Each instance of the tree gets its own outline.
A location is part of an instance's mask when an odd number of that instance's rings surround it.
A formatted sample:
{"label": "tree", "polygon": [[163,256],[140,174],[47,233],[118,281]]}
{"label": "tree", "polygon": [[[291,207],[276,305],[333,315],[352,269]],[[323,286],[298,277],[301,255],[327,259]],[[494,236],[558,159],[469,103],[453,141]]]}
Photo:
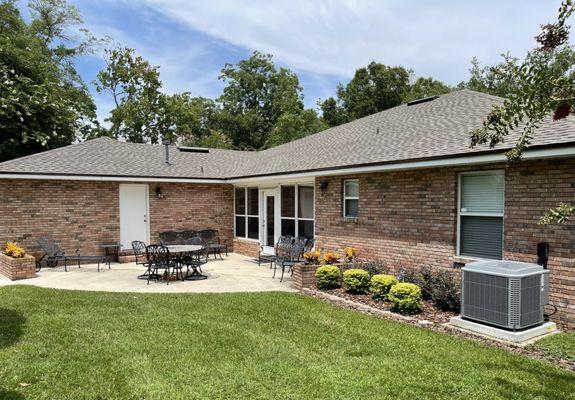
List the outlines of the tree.
{"label": "tree", "polygon": [[402,103],[409,91],[409,79],[412,72],[402,67],[390,67],[380,63],[371,62],[368,66],[357,70],[351,80],[346,86],[338,85],[337,92],[337,97],[351,120],[359,118],[394,107]]}
{"label": "tree", "polygon": [[105,51],[107,63],[106,68],[97,74],[97,80],[93,83],[99,93],[106,92],[110,93],[114,102],[115,106],[106,120],[111,124],[109,131],[110,135],[115,138],[123,138],[130,142],[145,143],[145,142],[158,143],[164,136],[158,124],[158,111],[161,106],[161,94],[160,89],[162,85],[159,74],[159,68],[151,65],[144,58],[135,55],[134,49],[128,48],[119,48]]}
{"label": "tree", "polygon": [[[62,32],[72,32],[82,21],[77,10],[63,1],[39,0],[29,3],[32,18],[28,25],[22,18],[13,0],[0,2],[0,161],[3,161],[53,148],[71,144],[79,133],[88,129],[95,119],[95,106],[87,89],[74,68],[74,61],[76,57],[89,51],[94,42],[93,40],[78,42],[75,38],[66,35]],[[58,14],[58,18],[51,18],[52,13]]]}
{"label": "tree", "polygon": [[230,139],[224,134],[216,130],[212,130],[206,134],[202,135],[193,135],[187,139],[184,143],[187,146],[209,148],[232,149],[233,145]]}
{"label": "tree", "polygon": [[[507,152],[508,161],[512,164],[520,161],[525,150],[530,144],[536,129],[545,117],[553,113],[553,120],[564,119],[575,110],[575,72],[572,60],[569,56],[573,49],[567,50],[570,31],[567,21],[575,10],[573,0],[564,0],[559,10],[558,18],[555,23],[542,25],[542,32],[535,38],[539,45],[524,61],[511,63],[500,67],[494,72],[507,79],[514,79],[518,84],[517,90],[500,106],[494,107],[487,117],[482,127],[472,132],[471,139],[472,146],[487,144],[492,147],[503,141],[514,129],[520,129],[521,133],[513,149]],[[568,221],[575,211],[575,205],[564,203],[551,210],[541,219],[541,223],[557,222],[562,223]]]}
{"label": "tree", "polygon": [[304,110],[302,90],[297,76],[287,68],[276,68],[271,55],[255,51],[250,58],[239,62],[235,65],[226,64],[221,72],[220,78],[226,85],[218,101],[221,107],[221,111],[216,117],[218,129],[223,132],[232,140],[235,147],[246,149],[259,149],[264,147],[273,128],[282,114],[287,113],[297,113]]}
{"label": "tree", "polygon": [[339,84],[337,88],[337,99],[330,97],[319,103],[322,114],[322,120],[329,126],[333,127],[378,112],[394,107],[409,101],[431,96],[444,94],[450,92],[451,88],[443,82],[430,78],[418,77],[411,85],[410,80],[413,76],[412,71],[401,66],[390,67],[380,63],[372,62],[367,66],[356,70],[353,78],[345,85]]}
{"label": "tree", "polygon": [[408,92],[402,102],[407,102],[432,96],[441,95],[448,93],[452,90],[449,86],[442,82],[434,79],[430,77],[418,77],[414,83],[410,85]]}
{"label": "tree", "polygon": [[318,104],[321,110],[322,114],[322,119],[325,124],[330,127],[337,126],[350,121],[350,118],[347,112],[341,103],[334,98],[330,97]]}
{"label": "tree", "polygon": [[269,147],[277,146],[291,141],[296,140],[317,132],[327,129],[328,127],[317,115],[315,111],[310,109],[306,109],[296,113],[285,113],[280,116],[272,131],[267,143]]}

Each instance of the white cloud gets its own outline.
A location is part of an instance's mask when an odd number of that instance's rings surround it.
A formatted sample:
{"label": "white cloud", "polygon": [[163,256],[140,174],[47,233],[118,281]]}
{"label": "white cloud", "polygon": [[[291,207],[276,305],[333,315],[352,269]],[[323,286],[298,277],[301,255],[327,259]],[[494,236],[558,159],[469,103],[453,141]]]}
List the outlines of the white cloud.
{"label": "white cloud", "polygon": [[349,77],[355,69],[373,60],[414,68],[419,75],[431,75],[454,84],[465,78],[471,57],[478,56],[485,64],[497,61],[499,54],[508,50],[520,55],[534,45],[533,38],[540,24],[552,19],[560,1],[544,2],[532,0],[467,2],[459,1],[430,1],[368,0],[257,0],[248,2],[231,0],[142,0],[168,17],[190,28],[237,46],[251,50],[256,49],[272,53],[280,61],[298,71]]}

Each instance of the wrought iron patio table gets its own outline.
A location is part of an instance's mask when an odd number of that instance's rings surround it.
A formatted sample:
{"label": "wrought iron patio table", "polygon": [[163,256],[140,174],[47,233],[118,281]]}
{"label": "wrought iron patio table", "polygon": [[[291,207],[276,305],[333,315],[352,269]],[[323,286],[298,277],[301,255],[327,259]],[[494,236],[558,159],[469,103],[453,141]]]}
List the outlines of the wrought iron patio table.
{"label": "wrought iron patio table", "polygon": [[122,244],[118,243],[104,243],[100,245],[100,249],[101,248],[105,250],[105,255],[108,259],[108,265],[110,268],[110,262],[113,261],[118,262],[119,260],[119,254],[121,247],[122,249]]}
{"label": "wrought iron patio table", "polygon": [[[170,245],[166,246],[171,254],[177,254],[181,256],[185,254],[197,254],[203,249],[203,245]],[[207,279],[207,276],[199,272],[196,265],[192,264],[188,266],[192,268],[191,273],[187,273],[184,279],[187,280],[200,280]]]}

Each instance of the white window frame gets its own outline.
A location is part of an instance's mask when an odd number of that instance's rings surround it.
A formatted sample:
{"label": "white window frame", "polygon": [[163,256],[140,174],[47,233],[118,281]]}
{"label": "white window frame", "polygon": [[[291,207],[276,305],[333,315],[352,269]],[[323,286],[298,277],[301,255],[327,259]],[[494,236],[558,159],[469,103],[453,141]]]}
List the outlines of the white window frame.
{"label": "white window frame", "polygon": [[491,170],[473,171],[459,172],[457,180],[457,224],[456,247],[456,255],[459,256],[472,259],[480,259],[482,258],[467,256],[461,254],[461,218],[467,216],[492,217],[500,217],[502,222],[502,251],[504,248],[504,239],[505,235],[504,228],[505,198],[505,180],[504,178],[503,193],[503,211],[500,213],[496,213],[474,212],[462,211],[461,203],[462,189],[462,177],[472,175],[503,175],[505,179],[505,170],[501,170]]}
{"label": "white window frame", "polygon": [[[260,189],[256,186],[247,186],[245,187],[234,187],[234,237],[239,239],[252,240],[258,242],[260,240],[256,238],[250,238],[248,235],[248,218],[258,218],[258,237],[259,239],[260,233],[260,225],[259,221],[260,205]],[[248,214],[248,189],[258,189],[258,214],[254,215]],[[244,189],[244,204],[245,214],[236,214],[236,189]],[[245,217],[244,225],[245,223],[245,236],[236,236],[236,217]]]}
{"label": "white window frame", "polygon": [[[358,218],[359,214],[359,179],[347,179],[343,180],[343,216],[344,218],[353,219]],[[356,216],[352,216],[348,215],[347,214],[346,200],[357,200],[358,204],[358,211]],[[357,182],[358,188],[358,196],[347,196],[346,189],[346,183],[349,182]]]}
{"label": "white window frame", "polygon": [[[311,184],[291,184],[281,185],[279,190],[280,196],[280,235],[281,233],[281,221],[285,219],[288,220],[293,220],[295,226],[294,231],[295,237],[299,237],[299,221],[312,221],[314,224],[313,234],[315,239],[316,228],[315,217],[315,211],[316,195],[315,184],[309,183]],[[299,216],[299,188],[300,186],[313,188],[313,218],[304,218]],[[294,186],[295,190],[294,201],[295,210],[294,217],[283,217],[281,214],[281,203],[283,202],[283,198],[281,198],[281,186]]]}

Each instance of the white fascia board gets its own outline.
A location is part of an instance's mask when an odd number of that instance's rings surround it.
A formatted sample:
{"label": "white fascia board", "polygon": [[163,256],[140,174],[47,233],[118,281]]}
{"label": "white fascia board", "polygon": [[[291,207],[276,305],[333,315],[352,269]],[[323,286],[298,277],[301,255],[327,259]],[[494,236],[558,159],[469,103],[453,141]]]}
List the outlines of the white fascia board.
{"label": "white fascia board", "polygon": [[[340,168],[335,169],[283,174],[279,175],[241,178],[227,180],[228,183],[239,185],[269,181],[273,181],[292,180],[306,178],[313,178],[319,176],[325,176],[357,174],[386,171],[441,167],[485,164],[506,162],[507,160],[505,153],[473,155],[461,157],[457,157],[424,161],[402,162],[360,167]],[[575,156],[575,146],[567,146],[550,149],[538,149],[525,151],[522,158],[526,160],[533,159],[558,158],[564,157]]]}
{"label": "white fascia board", "polygon": [[[127,182],[154,182],[177,183],[199,183],[232,184],[242,186],[253,184],[264,185],[269,184],[310,183],[314,182],[314,178],[320,176],[346,175],[398,170],[455,166],[474,165],[506,162],[507,158],[504,153],[473,155],[461,157],[456,157],[424,161],[401,162],[377,165],[311,171],[249,177],[226,179],[168,178],[138,177],[89,176],[71,175],[23,174],[0,173],[0,179],[72,180],[79,181],[104,181]],[[523,155],[523,159],[527,160],[553,158],[570,157],[575,156],[575,146],[567,146],[550,149],[543,149],[527,150]]]}
{"label": "white fascia board", "polygon": [[219,184],[227,183],[223,180],[217,179],[199,179],[177,178],[164,178],[142,177],[123,177],[101,176],[87,176],[67,175],[21,174],[6,174],[0,173],[0,179],[16,179],[39,180],[61,180],[84,181],[100,181],[123,182],[146,182],[169,183],[221,183]]}

